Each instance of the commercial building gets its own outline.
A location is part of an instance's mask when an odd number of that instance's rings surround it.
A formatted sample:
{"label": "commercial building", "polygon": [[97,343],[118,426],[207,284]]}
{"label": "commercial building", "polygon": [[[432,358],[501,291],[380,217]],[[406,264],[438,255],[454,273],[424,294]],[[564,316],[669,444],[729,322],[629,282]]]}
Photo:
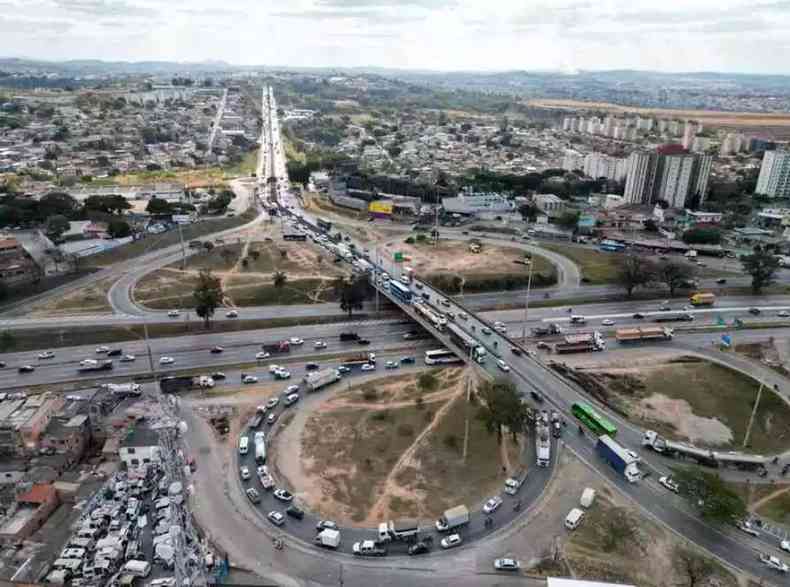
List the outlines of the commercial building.
{"label": "commercial building", "polygon": [[786,198],[790,197],[790,151],[766,151],[764,155],[760,172],[755,190],[755,193],[774,198]]}
{"label": "commercial building", "polygon": [[515,203],[499,193],[480,193],[465,189],[456,198],[442,198],[442,206],[447,213],[455,213],[468,216],[474,216],[483,218],[512,213],[516,211]]}
{"label": "commercial building", "polygon": [[553,194],[536,194],[534,197],[534,203],[536,207],[550,217],[554,217],[559,215],[563,212],[565,205],[564,200]]}

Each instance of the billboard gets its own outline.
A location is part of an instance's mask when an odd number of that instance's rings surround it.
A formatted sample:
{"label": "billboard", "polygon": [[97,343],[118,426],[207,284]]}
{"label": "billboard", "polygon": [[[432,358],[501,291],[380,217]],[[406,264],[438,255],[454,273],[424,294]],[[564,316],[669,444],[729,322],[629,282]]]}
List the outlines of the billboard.
{"label": "billboard", "polygon": [[393,203],[390,201],[384,201],[381,200],[377,201],[370,202],[368,210],[371,215],[380,216],[391,216],[393,211]]}

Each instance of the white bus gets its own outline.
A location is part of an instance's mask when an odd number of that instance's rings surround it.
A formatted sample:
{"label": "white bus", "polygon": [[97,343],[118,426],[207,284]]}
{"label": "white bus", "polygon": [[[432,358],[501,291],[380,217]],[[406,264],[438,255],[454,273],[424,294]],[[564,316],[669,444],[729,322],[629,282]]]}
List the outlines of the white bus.
{"label": "white bus", "polygon": [[425,352],[425,365],[444,364],[463,362],[461,358],[457,356],[454,352],[447,349],[439,349],[435,350],[430,350]]}
{"label": "white bus", "polygon": [[249,438],[245,435],[240,437],[239,446],[239,454],[244,455],[248,454],[249,444]]}

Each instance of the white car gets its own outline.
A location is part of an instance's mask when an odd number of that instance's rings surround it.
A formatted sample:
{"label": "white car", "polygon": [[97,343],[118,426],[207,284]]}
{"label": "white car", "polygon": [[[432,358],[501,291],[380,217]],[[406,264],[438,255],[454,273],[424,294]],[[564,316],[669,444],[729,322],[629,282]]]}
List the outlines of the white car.
{"label": "white car", "polygon": [[176,317],[180,316],[180,311],[176,309],[168,311],[167,316],[173,318],[171,317]]}
{"label": "white car", "polygon": [[456,547],[462,543],[462,539],[460,535],[456,533],[457,534],[452,534],[446,537],[441,540],[441,547],[445,549]]}
{"label": "white car", "polygon": [[497,365],[501,371],[505,372],[509,372],[510,368],[504,360],[498,359],[497,361]]}
{"label": "white car", "polygon": [[786,552],[790,552],[790,541],[786,540],[784,540],[780,542],[780,548]]}
{"label": "white car", "polygon": [[323,530],[325,529],[338,530],[338,526],[336,522],[329,520],[322,520],[317,523],[316,528],[317,531]]}
{"label": "white car", "polygon": [[395,369],[399,368],[399,362],[393,361],[387,361],[385,365],[385,369],[392,370],[390,369]]}
{"label": "white car", "polygon": [[281,512],[277,511],[272,511],[267,514],[267,518],[274,524],[277,526],[282,526],[285,521],[285,517]]}
{"label": "white car", "polygon": [[242,479],[242,480],[246,481],[250,479],[251,477],[250,471],[248,467],[243,465],[240,469],[240,475]]}
{"label": "white car", "polygon": [[242,381],[243,381],[244,384],[253,384],[258,382],[258,377],[257,377],[253,375],[245,375]]}
{"label": "white car", "polygon": [[778,318],[779,317],[790,317],[790,311],[786,310],[782,310],[777,313]]}
{"label": "white car", "polygon": [[291,502],[293,499],[293,495],[285,489],[276,489],[273,493],[275,498],[284,502]]}
{"label": "white car", "polygon": [[258,476],[260,477],[264,477],[269,475],[268,467],[265,465],[261,465],[257,467],[256,471]]}
{"label": "white car", "polygon": [[275,396],[269,399],[266,404],[267,409],[271,409],[277,406],[279,402],[279,398]]}
{"label": "white car", "polygon": [[494,512],[502,505],[503,501],[500,496],[496,496],[491,498],[484,504],[483,509],[484,514],[490,514]]}
{"label": "white car", "polygon": [[509,558],[502,558],[494,560],[494,568],[497,570],[514,571],[518,571],[520,568],[520,564],[517,560]]}
{"label": "white car", "polygon": [[164,357],[160,357],[159,362],[160,365],[167,365],[174,364],[175,360],[171,357],[167,356],[162,356]]}
{"label": "white car", "polygon": [[54,358],[55,354],[51,351],[47,351],[40,353],[37,355],[38,359],[49,359]]}
{"label": "white car", "polygon": [[361,370],[364,371],[372,371],[376,369],[375,364],[367,363],[366,363],[361,366]]}
{"label": "white car", "polygon": [[287,407],[292,405],[297,402],[298,402],[299,398],[299,397],[298,393],[292,393],[286,397],[284,401],[284,406]]}
{"label": "white car", "polygon": [[507,331],[507,327],[504,323],[500,321],[496,321],[494,324],[494,329],[499,332],[503,333]]}
{"label": "white car", "polygon": [[273,374],[278,371],[282,369],[282,367],[278,365],[273,364],[269,366],[269,372]]}
{"label": "white car", "polygon": [[317,349],[323,349],[327,348],[327,343],[323,341],[316,341],[314,344],[314,348]]}
{"label": "white car", "polygon": [[736,527],[742,531],[755,537],[759,537],[761,533],[754,528],[748,520],[741,520],[736,523]]}
{"label": "white car", "polygon": [[276,379],[288,379],[291,377],[291,373],[288,371],[284,369],[281,368],[277,370],[274,373]]}
{"label": "white car", "polygon": [[136,358],[135,355],[129,354],[125,354],[127,355],[123,355],[120,359],[120,362],[134,362]]}
{"label": "white car", "polygon": [[763,553],[759,554],[759,560],[772,569],[782,573],[788,573],[788,565],[782,561],[777,557]]}
{"label": "white car", "polygon": [[109,347],[105,346],[101,346],[96,348],[95,352],[97,353],[95,354],[105,354],[109,352]]}
{"label": "white car", "polygon": [[601,324],[604,326],[613,326],[615,323],[615,321],[611,319],[605,319],[601,321]]}
{"label": "white car", "polygon": [[667,476],[661,476],[658,480],[659,483],[667,489],[675,493],[679,493],[679,488],[677,484],[671,477]]}
{"label": "white car", "polygon": [[227,318],[234,318],[238,317],[239,314],[238,313],[236,310],[232,310],[226,313],[226,315]]}
{"label": "white car", "polygon": [[289,395],[298,392],[300,388],[299,385],[290,385],[285,389],[285,394]]}
{"label": "white car", "polygon": [[279,415],[275,412],[271,412],[267,418],[267,422],[270,426],[271,425],[275,423]]}
{"label": "white car", "polygon": [[290,344],[296,346],[304,344],[304,340],[300,338],[296,337],[293,337],[289,339]]}
{"label": "white car", "polygon": [[256,360],[262,360],[266,359],[270,357],[270,353],[263,351],[256,353],[256,357],[255,355]]}

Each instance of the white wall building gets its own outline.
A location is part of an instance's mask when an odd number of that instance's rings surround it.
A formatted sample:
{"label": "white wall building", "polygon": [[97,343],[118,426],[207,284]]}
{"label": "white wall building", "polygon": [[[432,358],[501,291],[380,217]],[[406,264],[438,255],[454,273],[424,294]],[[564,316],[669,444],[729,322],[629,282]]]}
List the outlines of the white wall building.
{"label": "white wall building", "polygon": [[147,427],[146,425],[138,424],[131,433],[121,440],[119,444],[119,452],[120,460],[130,469],[134,469],[143,467],[150,463],[159,463],[161,459],[161,449],[159,445],[159,440],[157,432]]}
{"label": "white wall building", "polygon": [[790,151],[766,151],[764,155],[760,172],[755,190],[755,194],[760,194],[776,198],[786,198],[790,197]]}
{"label": "white wall building", "polygon": [[557,196],[553,194],[536,194],[534,197],[535,206],[548,216],[553,217],[561,214],[565,206],[565,202]]}

